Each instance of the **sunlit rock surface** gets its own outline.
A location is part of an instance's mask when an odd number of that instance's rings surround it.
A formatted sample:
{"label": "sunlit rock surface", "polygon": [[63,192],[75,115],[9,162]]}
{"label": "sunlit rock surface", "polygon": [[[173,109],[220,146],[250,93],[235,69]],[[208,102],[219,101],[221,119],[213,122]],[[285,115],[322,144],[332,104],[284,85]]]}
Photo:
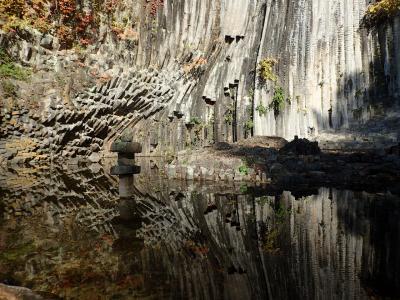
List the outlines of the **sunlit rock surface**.
{"label": "sunlit rock surface", "polygon": [[[83,56],[71,50],[67,51],[49,50],[42,47],[37,38],[28,43],[23,37],[10,38],[2,34],[0,43],[27,64],[38,70],[32,77],[32,84],[21,84],[20,98],[15,102],[6,100],[1,112],[1,141],[13,141],[21,138],[34,145],[27,150],[22,144],[15,147],[0,144],[1,160],[32,161],[47,159],[58,152],[68,156],[89,156],[102,150],[108,151],[109,142],[127,128],[133,129],[133,133],[143,145],[146,154],[169,154],[191,147],[206,146],[216,141],[234,141],[253,135],[277,135],[292,140],[294,135],[319,139],[326,148],[379,147],[398,141],[400,82],[400,49],[399,18],[392,19],[387,26],[368,32],[360,25],[369,1],[325,0],[233,1],[189,0],[174,2],[170,0],[142,5],[138,2],[126,0],[121,7],[117,6],[114,16],[117,22],[126,19],[136,20],[131,28],[135,33],[135,40],[115,39],[105,24],[101,24],[99,39],[85,51]],[[257,109],[260,104],[266,108],[270,106],[274,92],[273,82],[259,85],[257,65],[264,58],[276,59],[277,83],[283,87],[285,104],[276,115],[271,109],[264,114]]]}

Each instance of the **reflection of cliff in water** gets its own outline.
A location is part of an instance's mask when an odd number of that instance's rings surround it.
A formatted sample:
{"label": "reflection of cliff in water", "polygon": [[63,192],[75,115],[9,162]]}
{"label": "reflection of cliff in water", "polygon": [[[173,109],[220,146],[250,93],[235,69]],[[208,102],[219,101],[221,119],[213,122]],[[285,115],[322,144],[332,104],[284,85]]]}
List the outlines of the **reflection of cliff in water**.
{"label": "reflection of cliff in water", "polygon": [[90,170],[86,168],[18,169],[3,171],[0,180],[0,192],[3,197],[3,221],[0,226],[0,280],[49,292],[68,298],[91,299],[95,296],[108,297],[113,295],[118,299],[125,299],[129,296],[177,299],[309,299],[366,298],[370,295],[399,297],[400,244],[400,201],[389,196],[320,188],[317,195],[295,199],[289,191],[275,196],[266,190],[258,189],[256,198],[250,191],[255,189],[239,184],[205,184],[167,181],[157,176],[157,168],[152,164],[143,167],[144,173],[135,178],[134,196],[122,199],[118,198],[118,181],[99,166]]}

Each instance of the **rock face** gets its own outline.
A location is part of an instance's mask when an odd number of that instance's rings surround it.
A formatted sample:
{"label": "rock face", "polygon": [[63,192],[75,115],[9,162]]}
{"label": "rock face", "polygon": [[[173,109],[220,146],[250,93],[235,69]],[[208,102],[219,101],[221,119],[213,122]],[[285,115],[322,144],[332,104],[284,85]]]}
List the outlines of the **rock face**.
{"label": "rock face", "polygon": [[[22,114],[16,108],[2,109],[2,139],[30,138],[49,153],[61,153],[65,156],[90,155],[89,144],[96,144],[106,151],[112,141],[126,128],[133,128],[132,133],[143,146],[144,153],[168,154],[190,147],[207,146],[215,142],[233,142],[254,135],[276,135],[289,139],[295,136],[320,139],[325,132],[347,133],[350,140],[367,135],[373,145],[376,138],[398,141],[400,84],[400,17],[396,18],[375,31],[369,33],[359,25],[370,1],[324,0],[233,1],[187,0],[176,3],[171,0],[167,0],[154,4],[143,5],[135,1],[124,1],[124,7],[116,8],[115,21],[134,19],[135,40],[129,40],[112,35],[105,22],[101,24],[99,39],[85,50],[83,58],[74,51],[59,51],[57,39],[45,34],[29,41],[24,36],[12,37],[1,34],[0,43],[26,64],[44,72],[62,76],[69,67],[82,68],[88,77],[97,74],[98,86],[93,88],[82,87],[74,93],[74,83],[63,83],[56,97],[37,97],[38,115],[34,108]],[[257,69],[259,63],[268,58],[274,61],[273,73],[277,80],[261,83]],[[19,107],[23,107],[30,94],[40,87],[27,88],[21,90]],[[279,106],[274,100],[278,90],[281,96]],[[95,85],[92,79],[87,85]]]}
{"label": "rock face", "polygon": [[[291,105],[287,105],[277,119],[270,111],[265,117],[255,116],[255,134],[275,134],[285,137],[291,137],[295,135],[310,137],[324,130],[331,129],[351,128],[365,122],[375,116],[384,115],[386,110],[391,110],[399,104],[400,81],[398,75],[400,71],[400,44],[399,33],[400,19],[396,18],[386,28],[382,28],[370,34],[359,25],[369,1],[352,1],[338,0],[332,1],[311,0],[307,1],[277,1],[268,3],[264,23],[263,40],[260,46],[259,57],[270,56],[279,58],[279,75],[287,95],[291,97]],[[256,90],[256,106],[258,101],[267,104],[273,95],[262,90]]]}
{"label": "rock face", "polygon": [[280,149],[280,153],[291,153],[299,155],[316,155],[320,153],[321,151],[319,147],[317,142],[311,142],[306,139],[300,139],[296,136],[294,140],[291,142],[285,145],[284,147]]}
{"label": "rock face", "polygon": [[26,288],[12,286],[8,286],[0,283],[0,300],[24,300],[28,299],[33,300],[43,300],[45,299],[40,296],[35,294],[30,290]]}

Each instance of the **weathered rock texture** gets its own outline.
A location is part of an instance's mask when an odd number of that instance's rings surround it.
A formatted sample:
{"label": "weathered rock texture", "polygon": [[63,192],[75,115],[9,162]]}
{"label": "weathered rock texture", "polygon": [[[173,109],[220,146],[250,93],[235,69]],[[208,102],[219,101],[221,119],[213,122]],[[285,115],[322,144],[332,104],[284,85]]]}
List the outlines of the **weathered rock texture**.
{"label": "weathered rock texture", "polygon": [[[95,79],[105,82],[90,90],[68,81],[53,91],[55,105],[49,105],[51,96],[39,96],[36,103],[44,119],[36,118],[31,111],[22,114],[23,120],[12,118],[13,109],[2,111],[3,140],[18,136],[27,137],[31,131],[46,142],[37,146],[42,150],[47,146],[48,153],[63,153],[68,156],[91,154],[90,143],[107,150],[107,144],[126,128],[133,128],[133,133],[143,145],[145,153],[161,154],[172,153],[188,147],[206,146],[216,141],[234,141],[253,135],[277,135],[291,139],[295,135],[320,139],[367,140],[372,142],[398,141],[400,84],[400,20],[398,16],[386,26],[369,33],[359,25],[369,1],[326,0],[230,1],[197,0],[149,2],[125,0],[115,13],[116,22],[125,20],[126,30],[135,30],[135,39],[116,38],[103,21],[100,26],[99,39],[80,56],[73,51],[58,51],[56,47],[59,43],[55,37],[52,50],[44,47],[40,35],[28,41],[22,37],[2,37],[1,42],[25,63],[42,71],[62,76],[73,66],[80,66],[85,84],[93,86]],[[269,109],[265,115],[256,109],[261,103],[265,108],[271,104],[274,87],[272,83],[258,84],[257,65],[262,59],[267,57],[276,59],[277,83],[283,87],[286,103],[278,115]],[[21,91],[19,106],[24,108],[32,89],[26,88]],[[327,137],[326,132],[337,133]],[[7,158],[13,157],[8,151]]]}

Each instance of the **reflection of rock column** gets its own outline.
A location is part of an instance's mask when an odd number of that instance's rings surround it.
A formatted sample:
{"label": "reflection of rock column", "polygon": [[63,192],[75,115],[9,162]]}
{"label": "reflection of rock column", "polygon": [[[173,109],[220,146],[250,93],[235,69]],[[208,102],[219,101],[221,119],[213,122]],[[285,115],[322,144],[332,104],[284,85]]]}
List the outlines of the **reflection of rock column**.
{"label": "reflection of rock column", "polygon": [[140,144],[129,140],[122,141],[118,141],[113,143],[111,147],[111,152],[118,152],[118,165],[111,168],[111,175],[118,175],[120,180],[119,183],[119,194],[121,198],[129,197],[134,194],[134,179],[133,174],[140,174],[140,167],[135,165],[135,153],[139,153],[142,152],[142,148]]}

